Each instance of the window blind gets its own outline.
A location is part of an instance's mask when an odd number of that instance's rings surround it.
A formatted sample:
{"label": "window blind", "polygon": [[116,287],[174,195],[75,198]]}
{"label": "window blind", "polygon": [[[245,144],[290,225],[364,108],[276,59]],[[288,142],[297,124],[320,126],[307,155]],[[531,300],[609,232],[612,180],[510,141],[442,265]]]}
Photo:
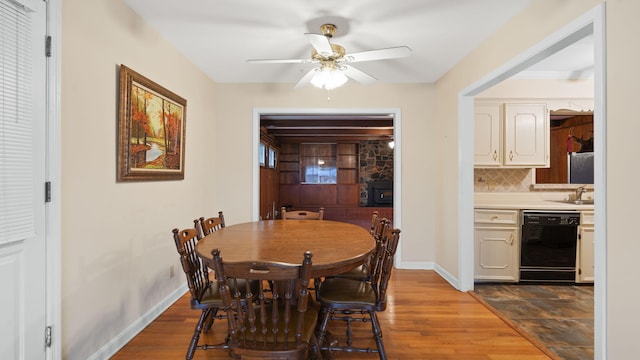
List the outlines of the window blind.
{"label": "window blind", "polygon": [[31,91],[32,87],[31,36],[31,23],[28,9],[11,0],[0,0],[0,244],[21,240],[33,235],[35,231],[34,224],[33,147],[32,132],[33,116]]}

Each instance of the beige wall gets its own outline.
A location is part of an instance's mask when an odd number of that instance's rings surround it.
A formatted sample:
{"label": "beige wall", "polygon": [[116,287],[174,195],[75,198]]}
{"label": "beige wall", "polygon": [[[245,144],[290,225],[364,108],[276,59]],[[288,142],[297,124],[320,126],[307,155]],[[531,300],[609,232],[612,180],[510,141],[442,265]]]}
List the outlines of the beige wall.
{"label": "beige wall", "polygon": [[[62,272],[62,343],[64,359],[86,359],[185,282],[171,236],[171,228],[192,226],[194,217],[217,213],[219,206],[214,196],[217,170],[204,166],[217,153],[209,148],[216,130],[212,115],[216,110],[210,100],[214,95],[214,84],[171,46],[148,27],[120,1],[104,0],[64,0],[62,4]],[[116,183],[116,141],[118,74],[118,64],[124,64],[187,99],[185,180],[181,181],[130,183]],[[170,278],[170,266],[174,266],[176,277]]]}
{"label": "beige wall", "polygon": [[637,96],[638,92],[637,85],[640,81],[640,69],[637,60],[640,55],[640,42],[629,40],[640,33],[640,24],[636,16],[640,13],[640,1],[610,0],[606,2],[607,24],[607,102],[607,137],[606,141],[607,181],[607,222],[606,226],[607,248],[607,315],[609,359],[623,359],[640,352],[640,344],[637,339],[638,304],[640,304],[640,291],[634,283],[640,274],[637,267],[640,248],[636,224],[637,204],[640,204],[640,193],[637,189],[637,171],[633,166],[638,163],[637,137],[640,132],[640,123],[637,119],[638,101]]}

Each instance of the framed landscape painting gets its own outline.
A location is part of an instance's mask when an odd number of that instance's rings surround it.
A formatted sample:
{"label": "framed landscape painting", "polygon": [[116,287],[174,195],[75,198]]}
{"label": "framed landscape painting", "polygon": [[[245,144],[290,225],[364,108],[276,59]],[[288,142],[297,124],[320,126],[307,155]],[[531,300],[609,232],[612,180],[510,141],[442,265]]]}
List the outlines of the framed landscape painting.
{"label": "framed landscape painting", "polygon": [[179,180],[184,179],[184,172],[186,116],[186,100],[127,67],[120,64],[119,76],[120,86],[119,103],[117,181],[128,181]]}

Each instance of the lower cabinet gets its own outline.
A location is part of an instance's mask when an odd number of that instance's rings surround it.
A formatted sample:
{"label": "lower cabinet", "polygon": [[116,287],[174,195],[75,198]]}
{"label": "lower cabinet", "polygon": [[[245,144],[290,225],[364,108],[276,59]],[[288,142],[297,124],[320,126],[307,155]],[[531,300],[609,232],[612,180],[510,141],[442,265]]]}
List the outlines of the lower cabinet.
{"label": "lower cabinet", "polygon": [[576,283],[594,283],[594,211],[582,211],[578,235],[577,260]]}
{"label": "lower cabinet", "polygon": [[[519,282],[520,255],[520,210],[475,209],[474,218],[474,277],[476,281],[509,282]],[[588,211],[581,211],[581,217],[578,232],[576,257],[576,283],[594,283],[594,211]]]}
{"label": "lower cabinet", "polygon": [[476,209],[474,216],[474,248],[475,254],[474,258],[475,264],[474,268],[475,280],[480,281],[486,280],[488,281],[517,282],[519,278],[519,236],[520,232],[519,223],[519,210]]}

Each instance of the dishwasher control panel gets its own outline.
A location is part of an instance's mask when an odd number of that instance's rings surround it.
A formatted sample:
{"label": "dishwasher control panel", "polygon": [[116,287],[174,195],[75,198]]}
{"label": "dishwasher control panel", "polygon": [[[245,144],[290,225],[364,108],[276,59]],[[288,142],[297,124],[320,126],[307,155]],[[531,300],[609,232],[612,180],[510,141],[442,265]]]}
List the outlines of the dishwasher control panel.
{"label": "dishwasher control panel", "polygon": [[576,226],[580,224],[580,216],[579,212],[542,212],[524,211],[523,214],[523,224],[540,225],[574,225]]}

